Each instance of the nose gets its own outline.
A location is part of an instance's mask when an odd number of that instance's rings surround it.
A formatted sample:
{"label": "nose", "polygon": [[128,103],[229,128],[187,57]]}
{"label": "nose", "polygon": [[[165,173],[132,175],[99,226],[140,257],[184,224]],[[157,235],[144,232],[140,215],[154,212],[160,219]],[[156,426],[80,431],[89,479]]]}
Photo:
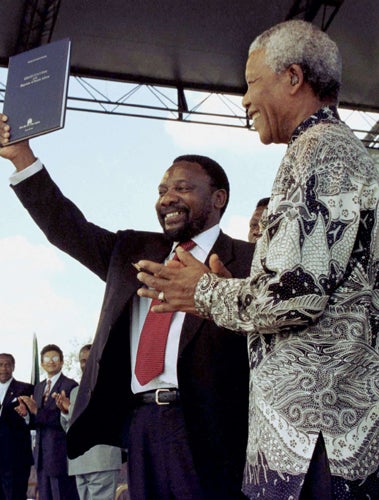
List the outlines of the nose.
{"label": "nose", "polygon": [[248,92],[246,92],[243,97],[242,100],[242,106],[247,110],[250,104],[250,101],[248,96]]}
{"label": "nose", "polygon": [[178,194],[173,190],[168,189],[165,193],[160,196],[159,200],[159,204],[165,206],[178,202],[179,198]]}

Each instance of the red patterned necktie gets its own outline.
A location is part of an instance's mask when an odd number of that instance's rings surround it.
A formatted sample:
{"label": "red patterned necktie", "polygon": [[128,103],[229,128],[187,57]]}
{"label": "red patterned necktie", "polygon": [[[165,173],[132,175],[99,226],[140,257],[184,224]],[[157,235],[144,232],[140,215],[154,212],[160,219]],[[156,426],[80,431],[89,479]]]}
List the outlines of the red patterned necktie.
{"label": "red patterned necktie", "polygon": [[[164,362],[166,345],[171,321],[173,313],[155,313],[151,311],[152,306],[160,303],[158,299],[153,299],[142,329],[138,346],[136,361],[135,372],[137,378],[140,384],[144,385],[164,371]],[[180,244],[183,249],[189,251],[197,244],[192,241],[188,241]],[[178,260],[176,252],[172,260]]]}
{"label": "red patterned necktie", "polygon": [[45,405],[49,396],[51,387],[51,379],[48,379],[46,383],[45,390],[43,396],[43,403],[42,401],[43,406]]}

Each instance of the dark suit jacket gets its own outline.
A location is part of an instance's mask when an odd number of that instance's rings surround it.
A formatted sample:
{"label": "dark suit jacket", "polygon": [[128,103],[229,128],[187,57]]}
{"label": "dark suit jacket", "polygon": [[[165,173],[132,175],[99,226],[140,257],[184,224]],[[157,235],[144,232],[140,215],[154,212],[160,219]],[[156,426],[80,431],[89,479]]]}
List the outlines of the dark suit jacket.
{"label": "dark suit jacket", "polygon": [[[131,376],[129,334],[131,300],[140,285],[131,263],[143,258],[162,262],[169,253],[172,243],[164,234],[128,230],[113,233],[87,222],[83,215],[59,190],[44,170],[14,187],[21,201],[51,242],[84,264],[106,282],[106,289],[97,331],[80,387],[68,436],[68,453],[70,458],[74,458],[97,443],[104,443],[127,446],[127,429],[133,406],[133,398],[130,386]],[[205,485],[212,485],[213,491],[218,485],[221,498],[226,498],[229,492],[239,492],[241,484],[247,437],[248,411],[248,377],[247,338],[218,327],[214,323],[186,314],[181,336],[177,367],[181,399],[196,467]],[[248,243],[233,239],[221,233],[213,248],[235,277],[248,277],[254,246]]]}
{"label": "dark suit jacket", "polygon": [[68,397],[73,388],[78,385],[76,381],[61,374],[56,382],[51,389],[50,394],[44,406],[42,406],[42,401],[44,392],[46,385],[46,379],[35,386],[34,395],[38,408],[34,421],[36,432],[36,444],[34,450],[34,457],[37,470],[44,468],[44,473],[48,476],[54,476],[67,475],[68,471],[67,462],[67,457],[66,434],[61,425],[60,420],[60,411],[56,405],[55,400],[51,395],[54,392],[61,392],[63,389]]}
{"label": "dark suit jacket", "polygon": [[2,470],[21,470],[29,468],[33,463],[33,459],[31,445],[30,428],[25,422],[24,418],[20,417],[14,409],[19,404],[16,399],[18,396],[25,395],[29,396],[33,394],[33,385],[26,383],[17,381],[13,379],[5,395],[2,405],[2,412],[0,418],[0,475]]}

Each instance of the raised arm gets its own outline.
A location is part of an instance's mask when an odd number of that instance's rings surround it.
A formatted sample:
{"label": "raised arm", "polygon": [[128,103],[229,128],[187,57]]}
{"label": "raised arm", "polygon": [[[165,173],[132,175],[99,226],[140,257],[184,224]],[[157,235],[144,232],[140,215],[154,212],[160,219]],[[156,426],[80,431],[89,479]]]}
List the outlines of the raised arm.
{"label": "raised arm", "polygon": [[9,125],[7,123],[8,117],[5,115],[0,113],[0,156],[11,161],[15,167],[17,171],[23,170],[36,161],[36,159],[28,141],[22,141],[16,144],[7,146],[10,139],[11,134]]}
{"label": "raised arm", "polygon": [[[116,234],[89,222],[75,204],[65,197],[43,166],[36,158],[27,141],[22,141],[13,145],[7,145],[12,132],[7,122],[7,118],[4,114],[0,114],[0,156],[11,161],[15,167],[18,173],[13,176],[13,181],[17,175],[17,182],[12,183],[12,187],[23,205],[50,242],[80,262],[104,280],[106,279]],[[20,174],[21,170],[26,172]],[[29,166],[30,170],[26,171]]]}

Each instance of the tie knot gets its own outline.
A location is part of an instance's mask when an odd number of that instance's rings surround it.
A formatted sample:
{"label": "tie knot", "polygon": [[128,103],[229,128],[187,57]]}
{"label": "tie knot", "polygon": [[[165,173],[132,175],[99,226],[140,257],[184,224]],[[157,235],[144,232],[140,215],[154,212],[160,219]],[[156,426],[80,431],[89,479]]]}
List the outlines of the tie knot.
{"label": "tie knot", "polygon": [[182,247],[184,250],[188,251],[195,247],[196,245],[196,243],[191,240],[183,242],[181,242],[178,246]]}
{"label": "tie knot", "polygon": [[51,379],[47,379],[45,389],[43,394],[42,405],[44,406],[48,399],[51,387]]}
{"label": "tie knot", "polygon": [[[191,240],[183,242],[182,242],[178,244],[176,248],[180,247],[187,251],[188,251],[195,247],[196,245],[196,243]],[[172,259],[176,261],[179,260],[177,254],[175,250],[175,253]]]}

